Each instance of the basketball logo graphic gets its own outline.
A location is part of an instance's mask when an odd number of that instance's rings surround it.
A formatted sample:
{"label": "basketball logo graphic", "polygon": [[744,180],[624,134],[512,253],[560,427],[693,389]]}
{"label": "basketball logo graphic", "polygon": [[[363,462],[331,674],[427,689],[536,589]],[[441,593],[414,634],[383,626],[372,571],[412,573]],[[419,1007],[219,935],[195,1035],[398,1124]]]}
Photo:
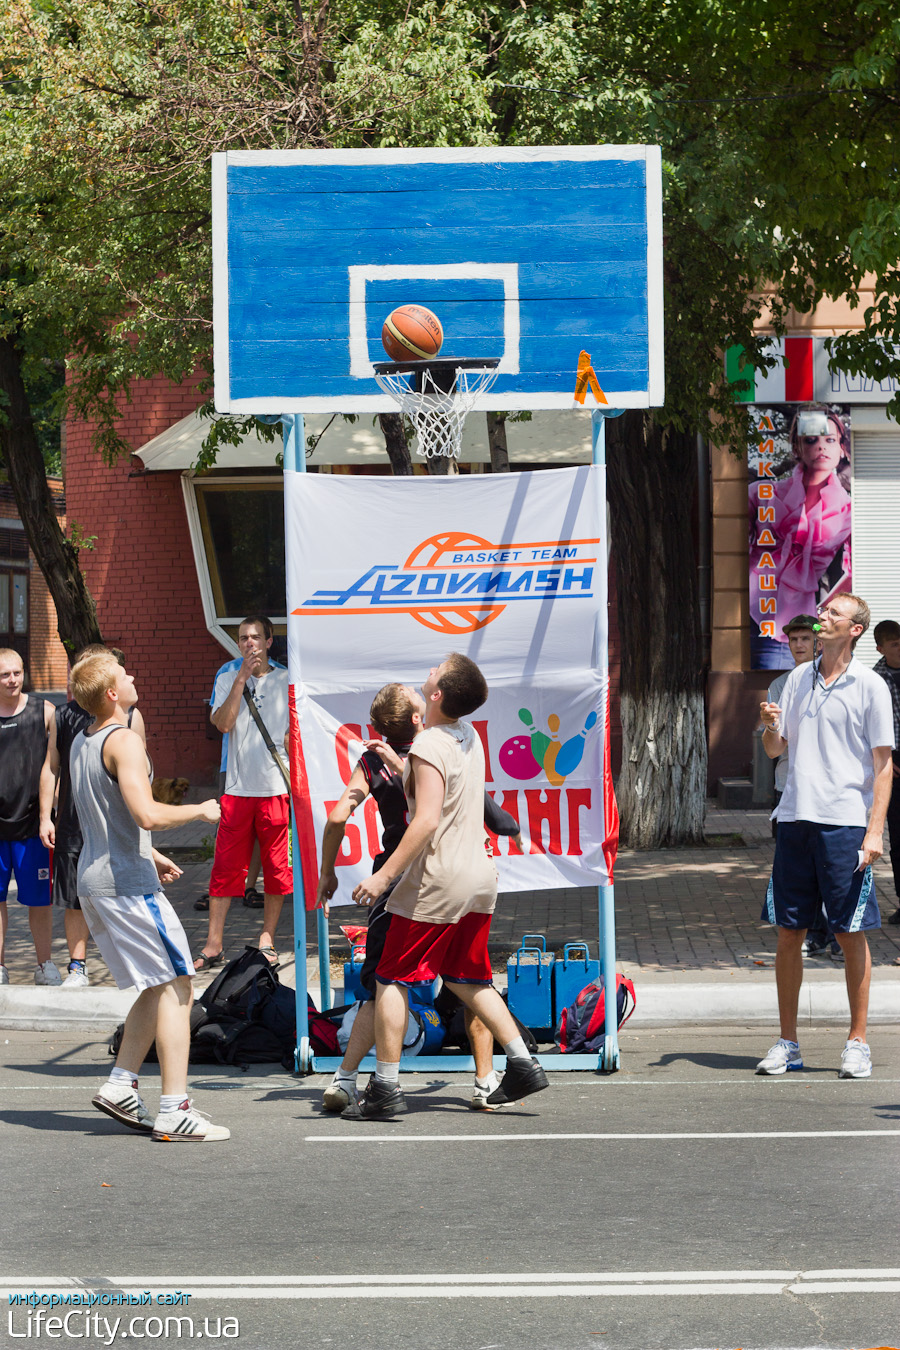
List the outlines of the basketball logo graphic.
{"label": "basketball logo graphic", "polygon": [[[452,636],[475,632],[484,627],[502,614],[505,606],[489,603],[482,605],[475,604],[449,605],[445,608],[424,610],[410,609],[410,615],[426,627],[440,633]],[[452,565],[448,555],[495,548],[491,541],[461,532],[448,532],[429,537],[417,546],[405,561],[404,570],[414,571],[418,570],[439,571]]]}

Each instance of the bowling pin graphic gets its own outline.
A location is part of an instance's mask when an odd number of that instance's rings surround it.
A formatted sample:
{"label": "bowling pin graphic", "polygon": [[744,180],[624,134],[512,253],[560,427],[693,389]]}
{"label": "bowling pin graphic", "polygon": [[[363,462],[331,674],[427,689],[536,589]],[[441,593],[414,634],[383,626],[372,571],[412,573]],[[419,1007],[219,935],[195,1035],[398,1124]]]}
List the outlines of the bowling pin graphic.
{"label": "bowling pin graphic", "polygon": [[563,779],[572,773],[580,764],[583,754],[586,735],[594,726],[598,720],[596,712],[592,711],[587,718],[583,729],[575,736],[571,738],[560,747],[554,763],[554,772]]}
{"label": "bowling pin graphic", "polygon": [[549,714],[547,723],[551,733],[551,739],[544,753],[543,766],[549,782],[555,786],[560,786],[565,781],[556,770],[556,761],[561,748],[558,735],[560,720],[557,714]]}
{"label": "bowling pin graphic", "polygon": [[531,734],[531,741],[532,753],[536,762],[540,765],[543,761],[547,747],[550,743],[550,738],[543,733],[538,731],[535,725],[530,711],[524,708],[519,710],[518,716],[520,720],[529,730]]}

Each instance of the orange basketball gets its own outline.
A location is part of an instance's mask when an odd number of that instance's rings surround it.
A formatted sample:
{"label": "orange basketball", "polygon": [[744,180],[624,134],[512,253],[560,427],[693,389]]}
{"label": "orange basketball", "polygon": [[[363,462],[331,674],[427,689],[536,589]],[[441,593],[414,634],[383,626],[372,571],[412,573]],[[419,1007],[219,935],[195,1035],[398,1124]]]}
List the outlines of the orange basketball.
{"label": "orange basketball", "polygon": [[441,348],[443,340],[442,326],[436,315],[426,308],[415,304],[408,304],[395,309],[384,322],[382,333],[382,343],[390,359],[394,361],[412,360],[430,360],[437,356]]}

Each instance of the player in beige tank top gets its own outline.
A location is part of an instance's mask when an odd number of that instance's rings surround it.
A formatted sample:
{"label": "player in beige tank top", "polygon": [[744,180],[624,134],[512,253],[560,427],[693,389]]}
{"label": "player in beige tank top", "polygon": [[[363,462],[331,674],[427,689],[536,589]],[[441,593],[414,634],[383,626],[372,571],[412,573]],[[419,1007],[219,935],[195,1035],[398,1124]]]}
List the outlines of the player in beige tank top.
{"label": "player in beige tank top", "polygon": [[426,703],[425,728],[412,745],[403,781],[415,813],[402,840],[385,864],[353,892],[357,903],[372,904],[400,877],[387,906],[393,917],[376,975],[376,1071],[359,1103],[353,1101],[341,1115],[360,1119],[387,1118],[408,1110],[399,1082],[399,1064],[408,1016],[408,985],[433,981],[438,975],[504,1046],[508,1062],[505,1076],[486,1101],[493,1108],[549,1086],[541,1064],[531,1058],[509,1012],[493,985],[487,943],[497,889],[496,869],[485,851],[483,824],[484,757],[480,739],[470,724],[461,720],[486,702],[489,690],[480,669],[469,658],[454,653],[431,670],[422,688]]}

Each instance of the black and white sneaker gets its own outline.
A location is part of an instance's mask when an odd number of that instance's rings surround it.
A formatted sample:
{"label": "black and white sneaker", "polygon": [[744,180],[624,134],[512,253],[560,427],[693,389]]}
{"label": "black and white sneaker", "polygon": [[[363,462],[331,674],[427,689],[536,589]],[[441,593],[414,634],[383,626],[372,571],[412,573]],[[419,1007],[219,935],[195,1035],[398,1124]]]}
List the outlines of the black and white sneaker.
{"label": "black and white sneaker", "polygon": [[138,1091],[136,1081],[133,1086],[119,1085],[108,1082],[104,1083],[92,1099],[92,1106],[130,1128],[145,1131],[152,1131],[154,1124],[153,1119]]}
{"label": "black and white sneaker", "polygon": [[152,1140],[159,1142],[210,1142],[230,1139],[230,1131],[225,1127],[218,1126],[212,1123],[208,1116],[193,1107],[191,1100],[186,1098],[174,1111],[158,1114],[153,1124]]}
{"label": "black and white sneaker", "polygon": [[537,1060],[533,1058],[528,1062],[521,1060],[508,1061],[507,1068],[499,1086],[487,1097],[487,1107],[491,1108],[520,1100],[549,1087],[549,1082],[543,1069]]}
{"label": "black and white sneaker", "polygon": [[408,1112],[408,1106],[402,1090],[398,1085],[381,1083],[372,1075],[362,1096],[358,1101],[351,1102],[341,1113],[341,1119],[385,1119]]}

